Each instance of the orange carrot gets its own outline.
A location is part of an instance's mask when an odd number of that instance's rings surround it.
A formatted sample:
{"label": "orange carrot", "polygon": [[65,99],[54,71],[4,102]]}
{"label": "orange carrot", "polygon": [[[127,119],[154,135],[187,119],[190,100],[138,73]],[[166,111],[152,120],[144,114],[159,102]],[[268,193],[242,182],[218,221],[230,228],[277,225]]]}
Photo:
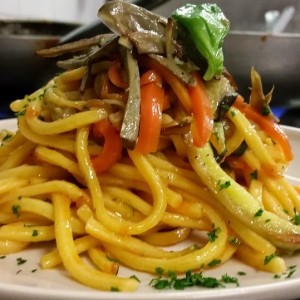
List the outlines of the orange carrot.
{"label": "orange carrot", "polygon": [[122,76],[121,64],[120,61],[114,61],[108,70],[108,76],[110,81],[117,87],[125,89],[128,88],[128,82],[124,81],[124,79]]}
{"label": "orange carrot", "polygon": [[188,90],[191,100],[192,107],[193,119],[191,126],[191,130],[194,144],[198,147],[204,146],[208,141],[212,132],[213,128],[213,112],[211,104],[206,92],[205,87],[201,78],[195,71],[194,75],[196,78],[197,82],[196,86],[188,86]]}
{"label": "orange carrot", "polygon": [[280,126],[275,120],[263,115],[259,113],[248,104],[244,102],[243,98],[239,95],[233,105],[237,108],[243,113],[244,113],[246,117],[255,123],[263,130],[279,145],[282,150],[287,161],[291,161],[293,158],[293,153],[287,136],[283,130]]}
{"label": "orange carrot", "polygon": [[167,68],[154,59],[153,59],[149,57],[143,57],[140,61],[141,65],[150,69],[152,69],[158,72],[162,77],[171,87],[174,91],[185,110],[186,112],[191,113],[192,109],[191,105],[191,101],[185,83],[181,80],[175,75]]}
{"label": "orange carrot", "polygon": [[100,91],[100,97],[104,99],[117,99],[123,101],[125,101],[127,98],[127,94],[125,91],[121,92],[110,91],[110,81],[108,75],[109,74],[106,74],[103,79],[100,86],[101,86]]}
{"label": "orange carrot", "polygon": [[[162,118],[162,110],[164,98],[164,89],[162,88],[161,81],[149,81],[149,72],[147,72],[141,76],[141,83],[144,83],[141,88],[141,107],[140,126],[138,140],[136,146],[137,151],[143,154],[154,152],[157,150],[160,134]],[[150,71],[154,73],[150,76],[153,78],[158,74],[154,71]]]}
{"label": "orange carrot", "polygon": [[153,83],[154,82],[161,86],[162,82],[162,78],[161,75],[157,72],[153,70],[149,70],[144,73],[143,74],[140,79],[140,85],[143,86],[149,83]]}
{"label": "orange carrot", "polygon": [[122,150],[122,145],[119,133],[111,124],[108,119],[104,119],[94,124],[92,128],[92,133],[96,138],[103,137],[104,139],[104,145],[101,153],[97,156],[91,158],[91,162],[97,174],[107,170],[114,164],[118,161],[121,156]]}

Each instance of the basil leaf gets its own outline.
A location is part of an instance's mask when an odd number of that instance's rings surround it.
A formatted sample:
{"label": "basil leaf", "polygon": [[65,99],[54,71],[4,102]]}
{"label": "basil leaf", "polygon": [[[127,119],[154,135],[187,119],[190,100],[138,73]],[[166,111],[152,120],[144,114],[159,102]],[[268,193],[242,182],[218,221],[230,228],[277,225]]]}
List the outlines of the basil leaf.
{"label": "basil leaf", "polygon": [[225,16],[220,8],[215,4],[187,4],[175,10],[172,16],[175,20],[187,30],[200,54],[205,58],[208,64],[208,67],[204,75],[204,80],[210,80],[216,75],[220,75],[223,70],[223,60],[224,62],[222,46],[224,39],[229,30],[229,21]]}

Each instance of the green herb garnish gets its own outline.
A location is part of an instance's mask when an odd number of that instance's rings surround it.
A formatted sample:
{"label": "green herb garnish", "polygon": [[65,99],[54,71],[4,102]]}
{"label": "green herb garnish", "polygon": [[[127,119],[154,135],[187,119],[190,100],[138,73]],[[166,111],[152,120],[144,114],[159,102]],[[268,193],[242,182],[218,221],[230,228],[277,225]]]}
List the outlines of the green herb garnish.
{"label": "green herb garnish", "polygon": [[224,284],[234,284],[239,285],[237,278],[230,276],[226,274],[219,279],[212,277],[205,277],[202,272],[196,273],[192,273],[191,271],[187,271],[184,277],[178,278],[174,272],[168,272],[168,276],[163,278],[161,277],[155,278],[150,281],[149,285],[157,289],[164,289],[168,288],[169,289],[173,288],[177,290],[182,290],[188,287],[198,286],[201,287],[210,288],[225,287]]}
{"label": "green herb garnish", "polygon": [[141,282],[139,278],[135,275],[131,275],[130,278],[134,279],[139,282]]}
{"label": "green herb garnish", "polygon": [[17,265],[21,265],[27,262],[27,260],[20,257],[19,257],[15,260],[17,260]]}
{"label": "green herb garnish", "polygon": [[21,207],[20,205],[12,205],[12,212],[16,217],[20,217],[20,213]]}
{"label": "green herb garnish", "polygon": [[297,212],[295,207],[294,209],[294,216],[291,220],[291,222],[292,222],[296,225],[300,225],[300,216]]}
{"label": "green herb garnish", "polygon": [[39,233],[38,230],[34,229],[32,232],[32,235],[33,237],[38,236]]}
{"label": "green herb garnish", "polygon": [[250,174],[251,179],[256,180],[257,180],[258,176],[258,172],[259,171],[255,170],[251,173]]}
{"label": "green herb garnish", "polygon": [[211,80],[214,76],[219,75],[223,72],[223,64],[224,58],[222,49],[223,41],[229,30],[229,21],[218,6],[214,4],[186,4],[175,11],[172,16],[178,23],[187,30],[186,38],[191,40],[199,53],[206,61],[208,66],[203,78],[206,80]]}
{"label": "green herb garnish", "polygon": [[262,216],[263,212],[263,209],[259,209],[254,215],[254,217],[258,217]]}
{"label": "green herb garnish", "polygon": [[238,273],[237,271],[237,275],[241,276],[245,276],[246,274],[247,273],[243,271],[239,271]]}
{"label": "green herb garnish", "polygon": [[275,253],[272,254],[267,256],[265,256],[264,261],[264,265],[266,265],[273,259],[278,255]]}
{"label": "green herb garnish", "polygon": [[219,259],[215,259],[213,260],[207,264],[209,265],[207,266],[211,267],[215,266],[221,263],[221,260]]}
{"label": "green herb garnish", "polygon": [[222,282],[227,283],[237,284],[235,285],[238,286],[239,286],[239,283],[237,278],[235,277],[229,276],[228,274],[224,274],[223,276],[222,274]]}
{"label": "green herb garnish", "polygon": [[225,189],[227,189],[231,184],[231,182],[229,181],[225,181],[224,183],[220,183],[219,190],[219,191]]}
{"label": "green herb garnish", "polygon": [[218,237],[219,232],[220,234],[221,229],[218,227],[212,230],[212,231],[207,233],[207,235],[209,239],[210,242],[214,242]]}

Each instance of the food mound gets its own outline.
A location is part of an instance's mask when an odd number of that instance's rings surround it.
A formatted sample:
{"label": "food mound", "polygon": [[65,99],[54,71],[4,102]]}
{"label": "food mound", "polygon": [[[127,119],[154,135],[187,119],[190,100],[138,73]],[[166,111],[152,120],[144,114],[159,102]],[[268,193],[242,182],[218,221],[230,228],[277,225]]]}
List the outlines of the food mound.
{"label": "food mound", "polygon": [[[16,132],[1,130],[2,144],[0,150],[0,223],[0,251],[1,255],[17,252],[36,243],[50,242],[51,249],[39,259],[41,268],[48,269],[62,265],[74,279],[89,287],[110,291],[135,291],[140,283],[135,276],[127,278],[118,275],[119,267],[152,274],[191,274],[222,265],[234,257],[255,268],[275,273],[286,272],[285,261],[280,255],[300,248],[299,213],[300,209],[299,188],[292,186],[284,177],[284,171],[294,157],[288,139],[269,106],[273,90],[264,95],[260,76],[253,67],[251,71],[251,92],[249,100],[239,94],[233,78],[224,66],[222,43],[229,30],[229,22],[218,6],[212,4],[186,5],[178,9],[167,19],[130,3],[121,1],[109,1],[100,8],[98,15],[112,32],[48,49],[39,51],[38,55],[45,57],[58,57],[58,65],[64,70],[44,86],[30,95],[10,103],[17,117],[18,127]],[[201,280],[191,280],[186,285],[201,284]]]}

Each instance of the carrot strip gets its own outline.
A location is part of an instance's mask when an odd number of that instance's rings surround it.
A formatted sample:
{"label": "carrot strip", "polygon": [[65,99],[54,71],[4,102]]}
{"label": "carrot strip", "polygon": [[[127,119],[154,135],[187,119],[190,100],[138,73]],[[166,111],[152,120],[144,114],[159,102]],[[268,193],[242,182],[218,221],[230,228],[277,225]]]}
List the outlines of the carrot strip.
{"label": "carrot strip", "polygon": [[111,124],[108,119],[103,119],[97,123],[93,124],[92,131],[93,136],[98,137],[96,138],[103,137],[104,139],[104,145],[101,153],[97,156],[91,158],[91,162],[97,174],[105,171],[109,169],[114,163],[116,163],[121,156],[122,150],[122,145],[119,133]]}
{"label": "carrot strip", "polygon": [[161,81],[149,81],[148,78],[155,78],[159,80],[159,75],[155,71],[151,71],[153,74],[149,77],[149,72],[147,72],[141,76],[141,82],[143,84],[141,88],[141,116],[139,133],[138,140],[136,146],[136,150],[143,154],[154,152],[157,150],[160,134],[162,118],[162,110],[164,98],[164,89],[162,88]]}
{"label": "carrot strip", "polygon": [[121,64],[120,61],[114,61],[108,70],[108,76],[110,81],[117,87],[125,89],[128,88],[128,82],[124,81],[124,79],[122,76]]}
{"label": "carrot strip", "polygon": [[117,99],[123,101],[125,101],[127,98],[127,93],[123,92],[118,92],[120,93],[114,92],[110,92],[109,83],[110,80],[109,79],[108,74],[106,74],[101,84],[100,93],[100,97],[104,99]]}
{"label": "carrot strip", "polygon": [[193,120],[191,124],[191,130],[194,144],[198,147],[203,147],[208,141],[211,135],[213,128],[213,112],[212,108],[211,103],[206,93],[205,87],[203,82],[200,76],[195,72],[193,73],[196,78],[197,84],[194,86],[188,86],[188,90],[192,104]]}
{"label": "carrot strip", "polygon": [[235,101],[233,105],[243,113],[244,113],[246,117],[254,122],[272,138],[279,145],[282,150],[287,161],[291,161],[293,158],[293,153],[287,136],[283,130],[280,126],[275,120],[268,117],[260,114],[255,110],[248,104],[244,102],[243,98],[239,95]]}
{"label": "carrot strip", "polygon": [[162,78],[159,73],[153,70],[148,70],[141,76],[140,81],[140,85],[143,86],[150,83],[157,83],[159,85],[163,84],[162,83]]}
{"label": "carrot strip", "polygon": [[186,112],[191,113],[192,109],[191,102],[185,83],[182,81],[176,76],[167,68],[154,59],[151,58],[151,57],[145,56],[139,61],[141,65],[148,68],[148,69],[152,69],[158,72],[163,78],[172,88],[177,96],[182,105],[186,111]]}

